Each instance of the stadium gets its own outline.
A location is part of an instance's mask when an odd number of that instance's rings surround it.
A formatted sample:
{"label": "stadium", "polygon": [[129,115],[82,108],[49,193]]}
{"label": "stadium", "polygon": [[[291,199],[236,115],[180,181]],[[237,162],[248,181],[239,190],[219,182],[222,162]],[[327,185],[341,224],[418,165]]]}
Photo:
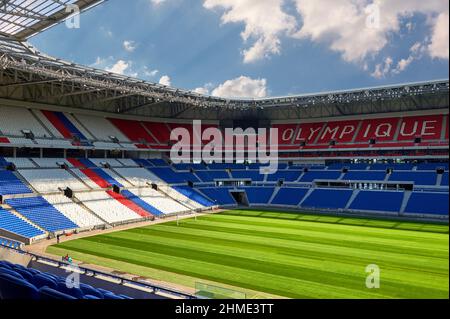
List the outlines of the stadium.
{"label": "stadium", "polygon": [[[449,204],[449,79],[271,98],[234,99],[210,96],[85,66],[47,55],[28,43],[30,38],[71,17],[66,5],[75,5],[83,12],[102,4],[97,0],[59,1],[3,1],[0,13],[0,299],[66,300],[75,299],[374,299],[449,299],[449,245],[448,226]],[[76,283],[68,285],[68,277]]]}

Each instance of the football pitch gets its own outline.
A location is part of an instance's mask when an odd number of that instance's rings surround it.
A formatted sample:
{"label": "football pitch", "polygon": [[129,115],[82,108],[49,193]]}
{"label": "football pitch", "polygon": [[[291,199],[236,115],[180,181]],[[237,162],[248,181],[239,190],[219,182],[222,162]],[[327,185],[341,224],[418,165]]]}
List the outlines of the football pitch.
{"label": "football pitch", "polygon": [[[448,225],[420,223],[274,212],[270,211],[229,211],[224,213],[207,215],[193,219],[180,220],[179,225],[175,222],[170,222],[70,241],[49,247],[46,252],[61,256],[67,253],[78,260],[157,280],[193,287],[199,282],[232,288],[246,293],[249,298],[279,297],[298,298],[449,298],[449,242]],[[380,270],[380,287],[376,289],[367,289],[366,282],[368,265],[377,265]]]}

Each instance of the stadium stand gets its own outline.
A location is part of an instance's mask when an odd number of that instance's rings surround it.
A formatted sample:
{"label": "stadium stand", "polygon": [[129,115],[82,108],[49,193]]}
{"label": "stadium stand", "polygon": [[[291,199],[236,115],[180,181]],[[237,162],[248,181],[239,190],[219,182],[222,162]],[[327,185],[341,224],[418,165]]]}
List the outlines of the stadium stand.
{"label": "stadium stand", "polygon": [[18,250],[20,249],[22,244],[21,243],[17,241],[11,240],[7,238],[0,237],[0,247],[12,248]]}
{"label": "stadium stand", "polygon": [[30,170],[22,169],[18,171],[29,183],[33,188],[42,193],[60,192],[61,189],[69,188],[75,191],[89,190],[89,187],[85,184],[84,184],[78,179],[72,175],[71,175],[69,171],[62,169],[32,169]]}
{"label": "stadium stand", "polygon": [[302,173],[301,171],[295,171],[291,170],[283,171],[278,170],[276,173],[268,175],[267,177],[267,181],[271,182],[272,181],[274,182],[279,180],[283,180],[286,182],[293,182],[297,181],[300,177]]}
{"label": "stadium stand", "polygon": [[216,201],[217,205],[223,205],[225,206],[234,205],[238,204],[236,202],[231,195],[229,191],[229,188],[202,188],[200,189],[199,189],[202,193],[208,197],[213,199]]}
{"label": "stadium stand", "polygon": [[192,182],[200,182],[200,181],[196,176],[191,173],[187,172],[176,172],[169,167],[149,167],[148,170],[150,171],[161,179],[168,183],[172,184],[176,184],[185,183],[189,181]]}
{"label": "stadium stand", "polygon": [[249,202],[249,204],[268,204],[272,196],[274,191],[274,187],[246,187],[244,189],[247,195],[247,198]]}
{"label": "stadium stand", "polygon": [[384,181],[386,177],[386,172],[372,171],[350,171],[344,175],[343,180],[360,181]]}
{"label": "stadium stand", "polygon": [[63,195],[55,194],[42,196],[49,203],[56,209],[76,224],[81,228],[93,227],[105,224],[100,219],[91,213],[83,207],[75,203],[69,198]]}
{"label": "stadium stand", "polygon": [[209,199],[205,196],[199,193],[199,192],[192,188],[187,186],[173,186],[174,189],[178,192],[189,198],[194,201],[206,207],[214,206],[215,204],[214,202]]}
{"label": "stadium stand", "polygon": [[26,238],[32,238],[46,234],[45,232],[23,219],[14,214],[13,213],[2,208],[0,208],[0,228],[12,233],[22,236]]}
{"label": "stadium stand", "polygon": [[362,211],[369,211],[392,212],[398,212],[400,211],[404,196],[404,192],[388,191],[360,191],[350,206],[350,209]]}
{"label": "stadium stand", "polygon": [[206,183],[210,182],[214,182],[214,180],[218,180],[229,179],[229,175],[226,171],[220,170],[209,170],[207,171],[197,171],[196,174],[202,181]]}
{"label": "stadium stand", "polygon": [[246,171],[238,170],[233,170],[232,173],[231,172],[233,178],[242,180],[243,179],[249,179],[256,182],[259,181],[263,181],[264,177],[264,175],[262,174],[260,174],[259,170],[250,170]]}
{"label": "stadium stand", "polygon": [[79,226],[73,222],[60,212],[43,198],[41,197],[30,197],[26,198],[9,199],[5,202],[12,207],[18,212],[29,220],[33,222],[33,223],[50,232],[55,232],[63,230],[80,228]]}
{"label": "stadium stand", "polygon": [[312,193],[308,196],[306,198],[300,206],[304,207],[319,209],[341,209],[345,208],[353,193],[353,190],[339,189],[314,189]]}
{"label": "stadium stand", "polygon": [[407,206],[404,213],[414,214],[435,215],[448,215],[449,209],[449,193],[439,193],[417,192],[413,192],[410,198]]}
{"label": "stadium stand", "polygon": [[171,198],[155,190],[148,188],[139,188],[137,189],[129,189],[130,192],[144,201],[164,214],[172,214],[190,211],[187,207],[183,205]]}
{"label": "stadium stand", "polygon": [[418,185],[436,185],[437,183],[437,176],[436,172],[415,172],[411,171],[407,172],[395,172],[395,171],[389,176],[389,181],[406,181],[413,182]]}
{"label": "stadium stand", "polygon": [[83,203],[86,207],[108,223],[118,223],[131,220],[136,220],[141,218],[141,216],[135,212],[124,205],[117,201],[107,193],[103,191],[95,191],[93,192],[81,192],[76,194],[75,197]]}
{"label": "stadium stand", "polygon": [[13,299],[28,300],[63,300],[86,299],[90,300],[95,299],[133,299],[125,295],[117,295],[110,291],[103,289],[97,289],[87,284],[81,283],[79,287],[68,288],[66,284],[66,278],[57,276],[49,273],[42,272],[36,269],[32,269],[0,260],[0,299],[7,300]]}
{"label": "stadium stand", "polygon": [[271,204],[275,205],[288,206],[298,206],[306,195],[310,189],[306,188],[281,188],[276,195],[272,201]]}
{"label": "stadium stand", "polygon": [[300,178],[300,182],[312,182],[315,180],[336,180],[340,177],[342,173],[339,171],[327,171],[323,170],[325,171],[309,171],[303,175],[301,179]]}
{"label": "stadium stand", "polygon": [[15,176],[13,172],[2,170],[0,167],[0,195],[11,195],[24,194],[28,194],[32,193],[31,189]]}

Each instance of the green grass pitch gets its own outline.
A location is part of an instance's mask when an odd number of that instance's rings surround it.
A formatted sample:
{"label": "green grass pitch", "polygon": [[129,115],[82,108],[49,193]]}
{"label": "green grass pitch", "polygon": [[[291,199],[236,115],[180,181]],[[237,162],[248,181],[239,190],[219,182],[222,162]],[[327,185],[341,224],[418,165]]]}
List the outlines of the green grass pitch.
{"label": "green grass pitch", "polygon": [[[193,287],[198,281],[234,287],[247,292],[260,292],[248,297],[330,298],[449,298],[449,242],[448,225],[442,225],[394,221],[285,213],[266,211],[231,211],[218,214],[207,215],[194,219],[181,220],[178,227],[176,221],[70,241],[47,248],[49,253],[61,255],[69,253],[76,259],[155,279]],[[366,269],[369,264],[379,265],[381,272],[380,289],[366,289]]]}

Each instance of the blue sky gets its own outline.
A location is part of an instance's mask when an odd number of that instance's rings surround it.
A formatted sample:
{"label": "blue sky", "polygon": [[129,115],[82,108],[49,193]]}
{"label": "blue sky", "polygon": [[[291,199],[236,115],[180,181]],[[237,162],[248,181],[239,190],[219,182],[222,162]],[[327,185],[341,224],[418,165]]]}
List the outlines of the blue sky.
{"label": "blue sky", "polygon": [[67,60],[185,89],[227,97],[265,97],[317,92],[448,78],[448,0],[389,0],[374,6],[376,0],[130,0],[109,0],[81,16],[80,29],[70,29],[61,24],[31,39],[31,43],[44,52]]}

